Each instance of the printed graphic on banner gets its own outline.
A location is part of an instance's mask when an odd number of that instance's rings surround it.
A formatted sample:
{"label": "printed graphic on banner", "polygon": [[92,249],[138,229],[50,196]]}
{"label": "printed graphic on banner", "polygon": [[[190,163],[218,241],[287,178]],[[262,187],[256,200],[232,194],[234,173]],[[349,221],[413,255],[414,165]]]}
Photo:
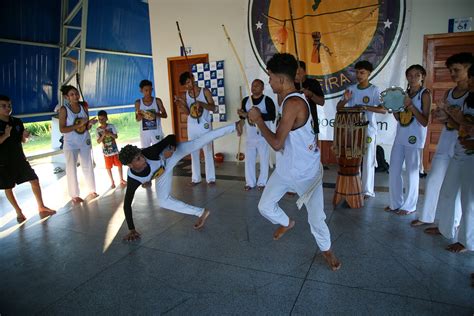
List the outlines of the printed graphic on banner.
{"label": "printed graphic on banner", "polygon": [[214,122],[223,122],[227,121],[226,113],[224,81],[224,61],[215,61],[213,62],[196,64],[192,65],[192,72],[196,81],[196,85],[201,88],[206,88],[210,90],[215,104],[215,109],[212,113],[212,118]]}
{"label": "printed graphic on banner", "polygon": [[[355,78],[354,65],[357,61],[368,60],[373,64],[375,69],[370,77],[375,77],[382,69],[390,58],[399,43],[405,21],[405,1],[378,1],[370,0],[336,1],[321,0],[307,1],[291,1],[299,57],[306,62],[308,76],[317,78],[321,84],[327,99],[339,96],[347,86],[356,82]],[[285,52],[295,54],[294,35],[290,15],[288,0],[254,0],[249,2],[249,11],[248,15],[250,40],[253,51],[261,67],[265,70],[265,62],[274,54],[278,52]]]}

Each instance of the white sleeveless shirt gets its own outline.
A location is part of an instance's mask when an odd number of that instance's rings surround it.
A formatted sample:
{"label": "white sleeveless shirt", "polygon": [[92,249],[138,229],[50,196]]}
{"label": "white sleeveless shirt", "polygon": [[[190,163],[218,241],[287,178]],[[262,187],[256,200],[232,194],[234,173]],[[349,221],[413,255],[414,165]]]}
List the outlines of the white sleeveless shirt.
{"label": "white sleeveless shirt", "polygon": [[282,103],[281,108],[283,108],[287,99],[293,97],[301,98],[306,104],[308,111],[308,118],[304,125],[294,130],[291,130],[286,138],[282,154],[276,166],[276,171],[281,177],[294,180],[304,180],[316,177],[319,169],[320,155],[317,145],[317,139],[312,126],[312,118],[309,105],[304,95],[298,92],[294,92],[286,96]]}
{"label": "white sleeveless shirt", "polygon": [[[468,157],[472,157],[474,154],[474,152],[463,147],[458,139],[456,139],[454,149],[454,155],[457,159],[461,158],[462,159]],[[469,108],[465,102],[462,106],[462,110],[464,114],[465,115],[469,115],[474,117],[474,108]],[[472,136],[467,139],[471,140],[474,139]],[[458,136],[457,132],[456,135]]]}
{"label": "white sleeveless shirt", "polygon": [[[450,156],[448,157],[453,157],[455,144],[457,143],[457,138],[458,134],[457,130],[449,129],[447,128],[446,123],[441,132],[440,137],[437,144],[436,153],[441,154],[446,154]],[[456,98],[453,96],[453,92],[454,88],[449,90],[446,101],[449,105],[454,106],[462,107],[466,98],[469,94],[467,91],[463,96]]]}
{"label": "white sleeveless shirt", "polygon": [[[85,146],[91,147],[91,142],[90,135],[88,130],[81,134],[75,131],[70,132],[68,133],[64,133],[64,137],[63,150],[71,150],[83,148]],[[69,105],[62,106],[66,109],[66,125],[70,126],[74,125],[76,120],[80,118],[88,118],[88,115],[83,106],[79,102],[80,110],[78,113],[73,112]]]}
{"label": "white sleeveless shirt", "polygon": [[140,132],[143,133],[151,133],[163,135],[162,134],[161,118],[157,115],[160,111],[155,98],[154,96],[151,105],[145,105],[142,98],[140,98],[140,110],[150,113],[155,118],[151,120],[145,119],[147,118],[142,118]]}
{"label": "white sleeveless shirt", "polygon": [[150,171],[148,175],[142,177],[137,175],[133,173],[132,172],[131,168],[129,168],[127,173],[128,177],[132,178],[143,184],[144,183],[149,182],[159,177],[162,173],[159,172],[164,171],[165,163],[165,161],[161,159],[159,160],[150,160],[146,158],[145,159],[146,161],[150,167]]}
{"label": "white sleeveless shirt", "polygon": [[[394,144],[397,144],[415,148],[424,148],[427,132],[427,128],[420,124],[413,114],[413,120],[406,126],[402,126],[399,121],[397,125],[397,130],[395,138]],[[422,113],[422,96],[426,88],[421,88],[415,96],[411,98],[413,105]]]}
{"label": "white sleeveless shirt", "polygon": [[[205,129],[209,129],[211,122],[211,115],[210,111],[204,108],[203,107],[203,112],[201,117],[199,118],[199,122],[198,124],[198,119],[194,118],[192,118],[189,114],[187,122],[189,128],[189,126],[194,126],[199,125],[205,128]],[[204,94],[204,88],[200,88],[200,92],[198,96],[196,98],[197,101],[200,101],[204,103],[208,103],[208,102]],[[188,91],[186,91],[186,102],[189,109],[191,106],[195,101],[195,99],[189,95]]]}
{"label": "white sleeveless shirt", "polygon": [[[255,140],[259,140],[263,139],[260,132],[259,131],[255,125],[253,125],[249,124],[248,119],[245,121],[247,137],[247,141]],[[267,97],[265,94],[259,104],[253,104],[253,106],[259,108],[260,112],[263,114],[268,114],[265,101]],[[252,104],[250,101],[250,97],[249,97],[246,103],[245,108],[247,113],[249,112],[252,107]],[[265,121],[265,123],[270,129],[271,123],[270,121]]]}

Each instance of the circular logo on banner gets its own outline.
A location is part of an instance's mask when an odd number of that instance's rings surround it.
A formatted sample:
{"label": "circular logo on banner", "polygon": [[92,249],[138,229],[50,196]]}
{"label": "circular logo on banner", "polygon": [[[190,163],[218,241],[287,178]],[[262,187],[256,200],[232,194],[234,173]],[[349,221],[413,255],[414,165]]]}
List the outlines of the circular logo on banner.
{"label": "circular logo on banner", "polygon": [[364,96],[362,101],[367,104],[370,102],[370,98],[368,96]]}
{"label": "circular logo on banner", "polygon": [[415,144],[417,140],[416,136],[411,136],[408,138],[408,142],[411,144]]}
{"label": "circular logo on banner", "polygon": [[369,145],[372,141],[372,139],[369,135],[366,140],[366,141]]}
{"label": "circular logo on banner", "polygon": [[[385,66],[398,44],[402,31],[405,18],[405,0],[383,1],[355,0],[351,1],[292,1],[293,20],[299,58],[306,62],[306,71],[308,76],[317,79],[320,83],[327,98],[334,98],[340,95],[347,86],[356,82],[354,64],[361,60],[368,60],[373,64],[374,70],[370,77],[374,77]],[[265,70],[267,60],[276,53],[289,53],[296,55],[295,43],[288,1],[284,0],[249,0],[248,30],[253,51],[261,67]]]}

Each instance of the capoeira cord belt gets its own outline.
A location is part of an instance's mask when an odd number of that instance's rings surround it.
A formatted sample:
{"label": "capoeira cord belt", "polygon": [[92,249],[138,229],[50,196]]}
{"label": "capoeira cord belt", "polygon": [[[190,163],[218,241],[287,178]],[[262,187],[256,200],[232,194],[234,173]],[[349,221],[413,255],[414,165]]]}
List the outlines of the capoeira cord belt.
{"label": "capoeira cord belt", "polygon": [[302,206],[307,203],[312,196],[317,187],[322,183],[323,175],[323,166],[321,162],[320,163],[319,168],[319,172],[315,180],[304,194],[300,196],[296,203],[299,210]]}

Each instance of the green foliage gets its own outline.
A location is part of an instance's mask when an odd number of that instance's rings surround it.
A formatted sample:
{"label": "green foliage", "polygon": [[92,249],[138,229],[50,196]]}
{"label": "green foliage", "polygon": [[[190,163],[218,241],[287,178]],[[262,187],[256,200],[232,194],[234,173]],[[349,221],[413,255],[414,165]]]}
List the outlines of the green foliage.
{"label": "green foliage", "polygon": [[[51,121],[44,121],[46,122],[25,123],[25,128],[30,132],[31,136],[28,142],[23,145],[24,151],[27,156],[36,153],[51,151]],[[119,137],[117,141],[119,144],[125,144],[138,141],[140,137],[139,127],[139,123],[135,121],[135,116],[134,112],[127,112],[129,113],[109,114],[108,117],[108,123],[114,124],[118,132]],[[95,131],[98,125],[97,123],[90,129],[91,138],[93,146],[102,146],[95,141],[96,137]]]}
{"label": "green foliage", "polygon": [[51,136],[50,135],[51,125],[51,121],[45,121],[45,122],[25,123],[24,125],[26,130],[28,130],[32,136],[43,137]]}

